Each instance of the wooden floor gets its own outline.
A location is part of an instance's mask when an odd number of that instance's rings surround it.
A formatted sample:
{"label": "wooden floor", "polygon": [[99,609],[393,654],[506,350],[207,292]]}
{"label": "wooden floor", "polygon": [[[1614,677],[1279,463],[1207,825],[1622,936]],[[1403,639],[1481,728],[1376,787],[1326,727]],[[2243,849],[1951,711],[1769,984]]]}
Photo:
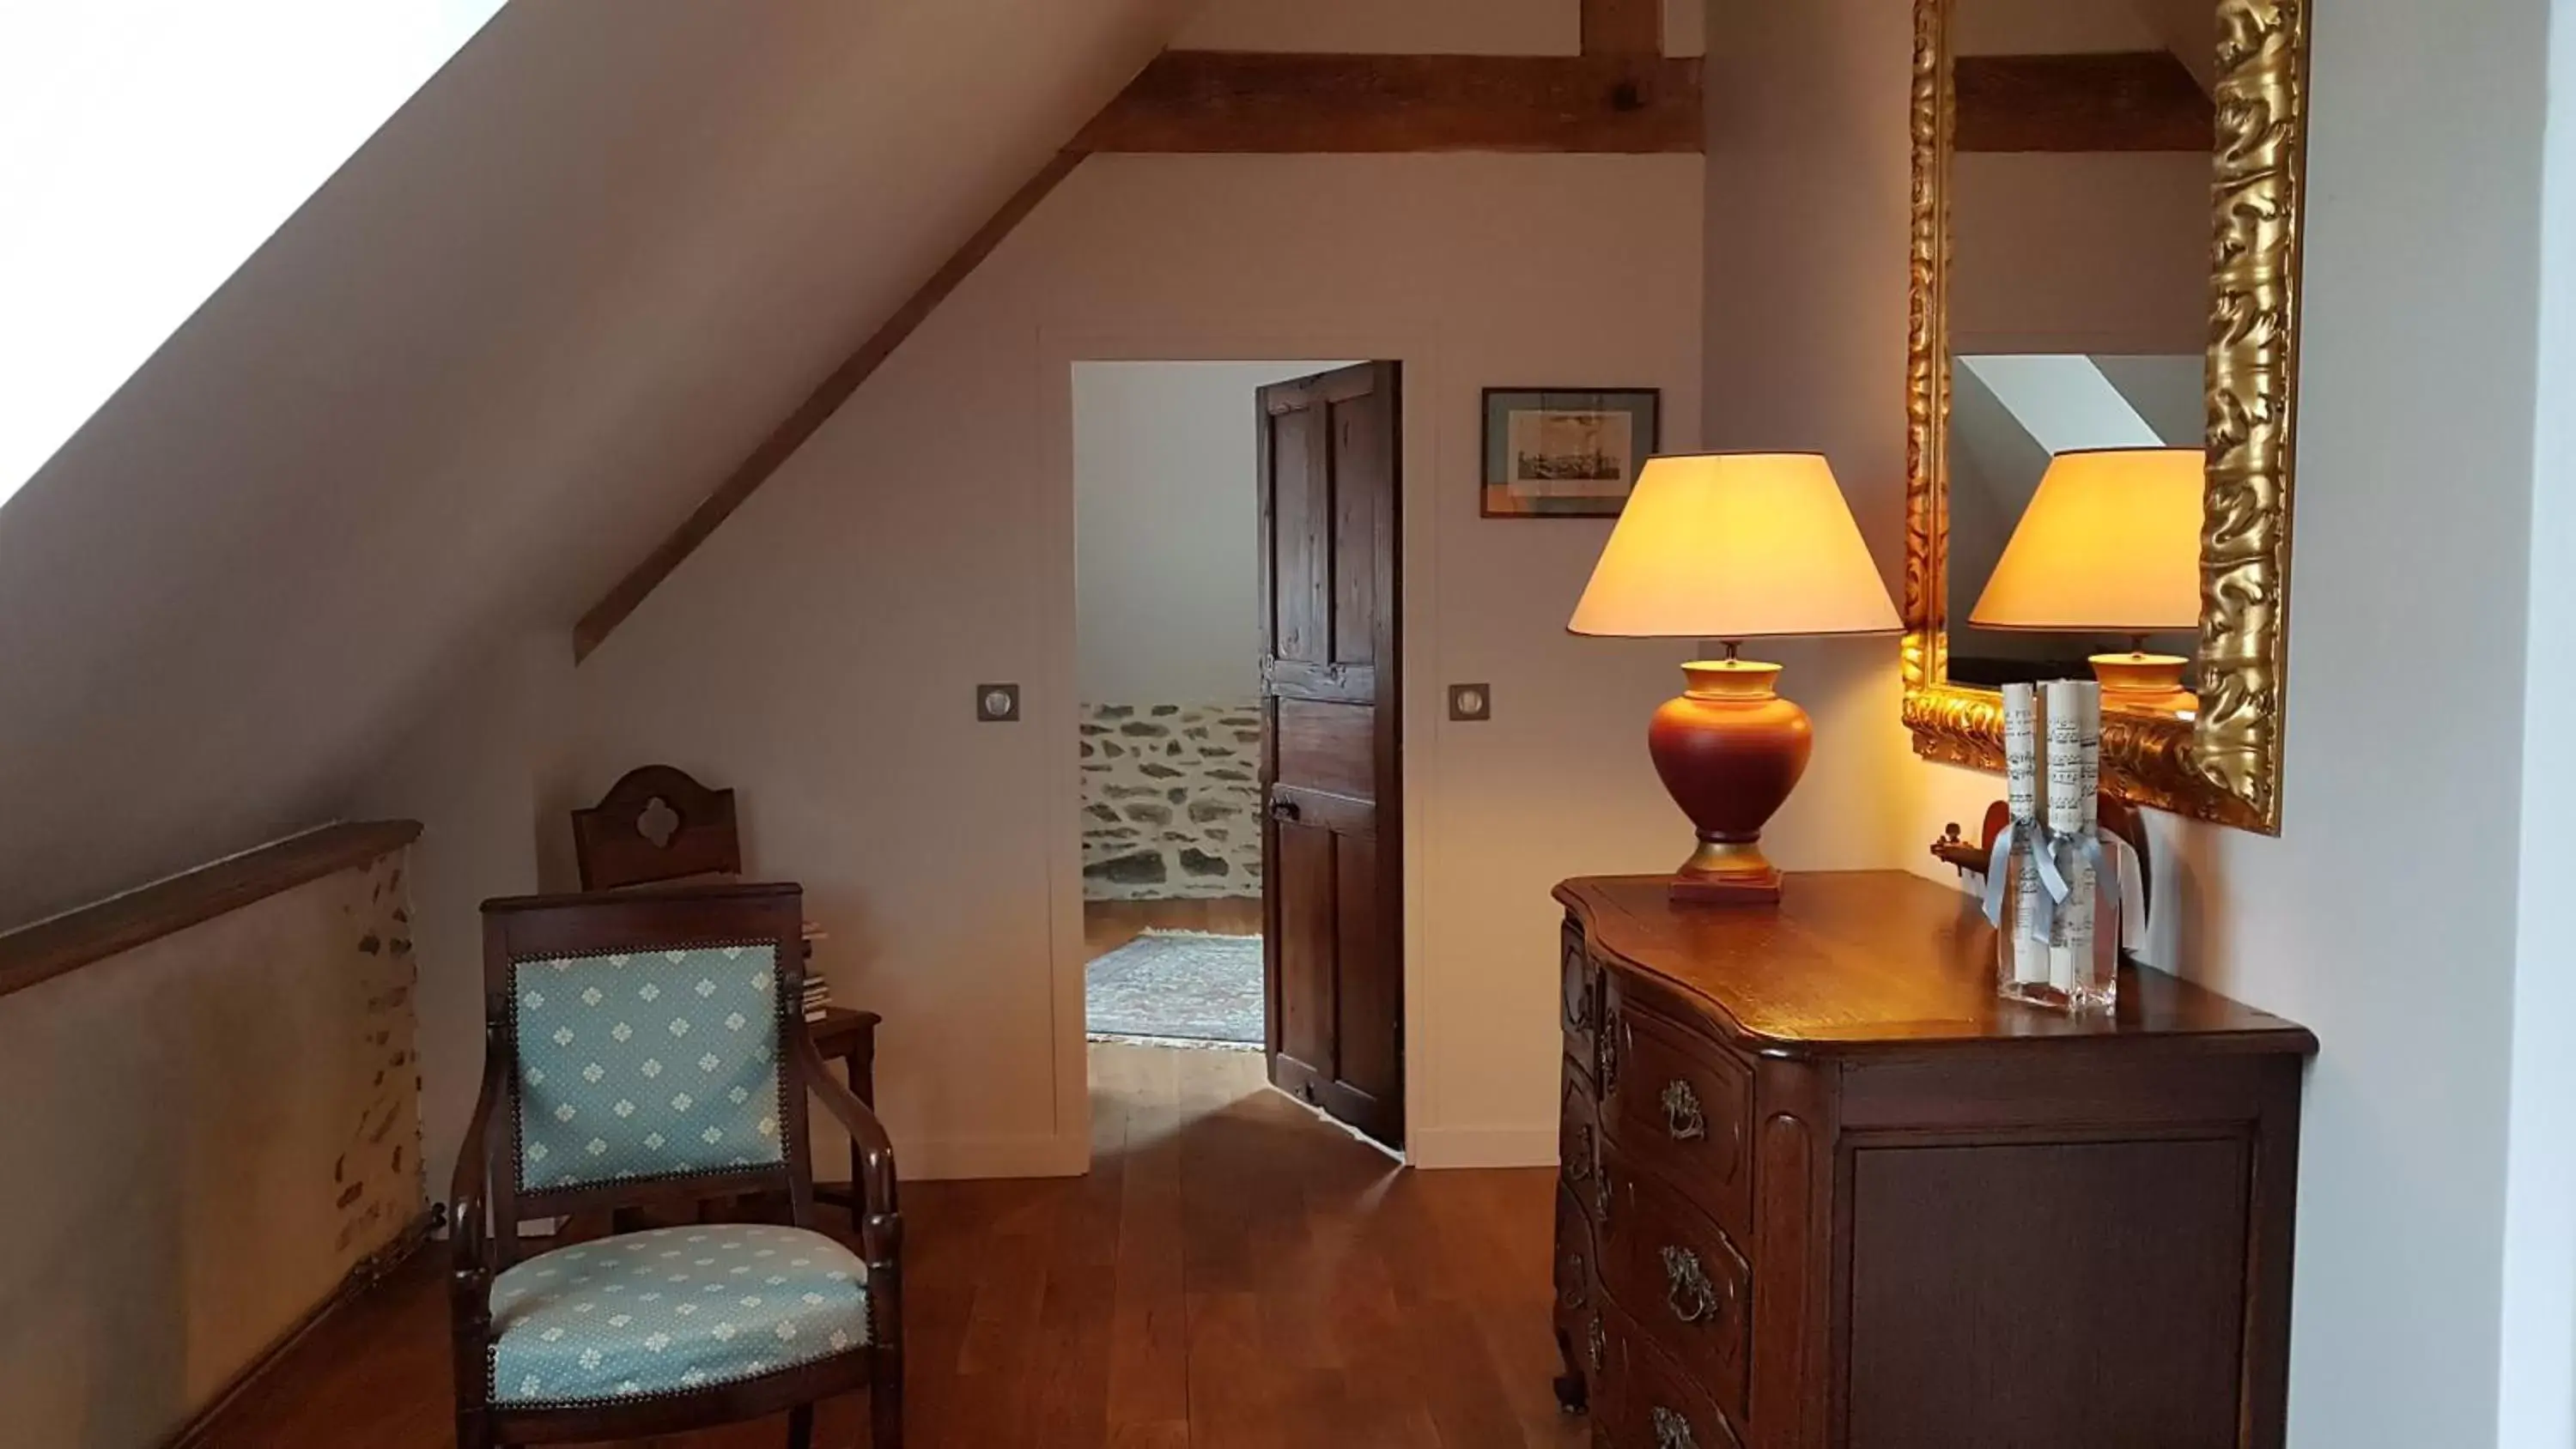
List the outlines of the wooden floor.
{"label": "wooden floor", "polygon": [[1123,945],[1149,930],[1192,931],[1230,935],[1259,936],[1263,930],[1263,902],[1258,897],[1193,900],[1122,901],[1091,901],[1084,903],[1087,954],[1094,959]]}
{"label": "wooden floor", "polygon": [[[1543,1171],[1412,1173],[1263,1086],[1257,1054],[1097,1045],[1092,1050],[1095,1170],[1082,1180],[906,1184],[909,1444],[926,1449],[1311,1449],[1385,1445],[1485,1449],[1583,1444],[1584,1420],[1559,1415],[1548,1386],[1557,1366],[1548,1320],[1552,1175]],[[205,1449],[441,1449],[450,1444],[445,1308],[437,1246],[311,1338],[217,1425]],[[783,1420],[650,1443],[670,1449],[767,1449],[783,1443]],[[819,1442],[838,1449],[863,1443],[864,1401],[827,1404]]]}

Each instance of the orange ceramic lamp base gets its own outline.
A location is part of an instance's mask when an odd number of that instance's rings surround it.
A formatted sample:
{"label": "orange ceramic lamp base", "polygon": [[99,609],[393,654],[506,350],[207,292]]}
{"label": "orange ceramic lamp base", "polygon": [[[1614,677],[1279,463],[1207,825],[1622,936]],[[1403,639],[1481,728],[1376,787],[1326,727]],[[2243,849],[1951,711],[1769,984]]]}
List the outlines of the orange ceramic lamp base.
{"label": "orange ceramic lamp base", "polygon": [[1761,829],[1791,793],[1806,768],[1812,748],[1812,727],[1805,711],[1776,693],[1779,664],[1728,659],[1684,664],[1688,689],[1659,708],[1649,728],[1650,754],[1668,792],[1697,829],[1699,846],[1674,876],[1670,894],[1675,901],[1714,904],[1770,904],[1780,900],[1781,874],[1759,850]]}

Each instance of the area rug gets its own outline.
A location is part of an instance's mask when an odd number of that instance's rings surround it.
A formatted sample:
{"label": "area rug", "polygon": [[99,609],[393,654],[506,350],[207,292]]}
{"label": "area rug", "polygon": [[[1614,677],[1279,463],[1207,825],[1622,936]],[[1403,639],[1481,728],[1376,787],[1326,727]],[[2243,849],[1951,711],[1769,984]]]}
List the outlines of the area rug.
{"label": "area rug", "polygon": [[1210,1045],[1256,1049],[1264,1043],[1263,943],[1260,937],[1153,930],[1089,962],[1086,995],[1087,1032],[1092,1039],[1174,1045]]}

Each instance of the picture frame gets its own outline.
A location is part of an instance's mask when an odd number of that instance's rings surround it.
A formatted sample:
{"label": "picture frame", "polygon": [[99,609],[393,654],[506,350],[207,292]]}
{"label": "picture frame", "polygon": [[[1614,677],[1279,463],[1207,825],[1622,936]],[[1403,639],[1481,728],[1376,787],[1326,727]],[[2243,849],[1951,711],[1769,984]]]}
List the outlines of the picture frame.
{"label": "picture frame", "polygon": [[1620,513],[1645,461],[1660,448],[1660,388],[1485,388],[1482,395],[1480,516],[1487,518],[1616,518]]}

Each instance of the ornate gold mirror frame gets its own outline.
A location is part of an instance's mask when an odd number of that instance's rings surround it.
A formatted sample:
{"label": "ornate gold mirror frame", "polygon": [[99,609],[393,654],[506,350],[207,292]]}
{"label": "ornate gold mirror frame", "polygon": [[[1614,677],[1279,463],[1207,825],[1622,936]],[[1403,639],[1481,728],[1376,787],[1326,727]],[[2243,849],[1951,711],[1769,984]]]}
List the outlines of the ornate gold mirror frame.
{"label": "ornate gold mirror frame", "polygon": [[[2137,803],[2266,833],[2279,833],[2309,17],[2306,0],[2215,0],[2219,33],[2213,187],[2212,309],[2205,389],[2209,422],[2199,659],[2200,709],[2196,719],[2113,713],[2104,719],[2104,787]],[[1948,425],[1951,386],[1945,296],[1950,249],[1948,175],[1956,113],[1948,35],[1951,0],[1918,0],[1911,117],[1913,153],[1904,717],[1921,757],[1995,770],[2001,769],[2001,695],[1947,683]]]}

